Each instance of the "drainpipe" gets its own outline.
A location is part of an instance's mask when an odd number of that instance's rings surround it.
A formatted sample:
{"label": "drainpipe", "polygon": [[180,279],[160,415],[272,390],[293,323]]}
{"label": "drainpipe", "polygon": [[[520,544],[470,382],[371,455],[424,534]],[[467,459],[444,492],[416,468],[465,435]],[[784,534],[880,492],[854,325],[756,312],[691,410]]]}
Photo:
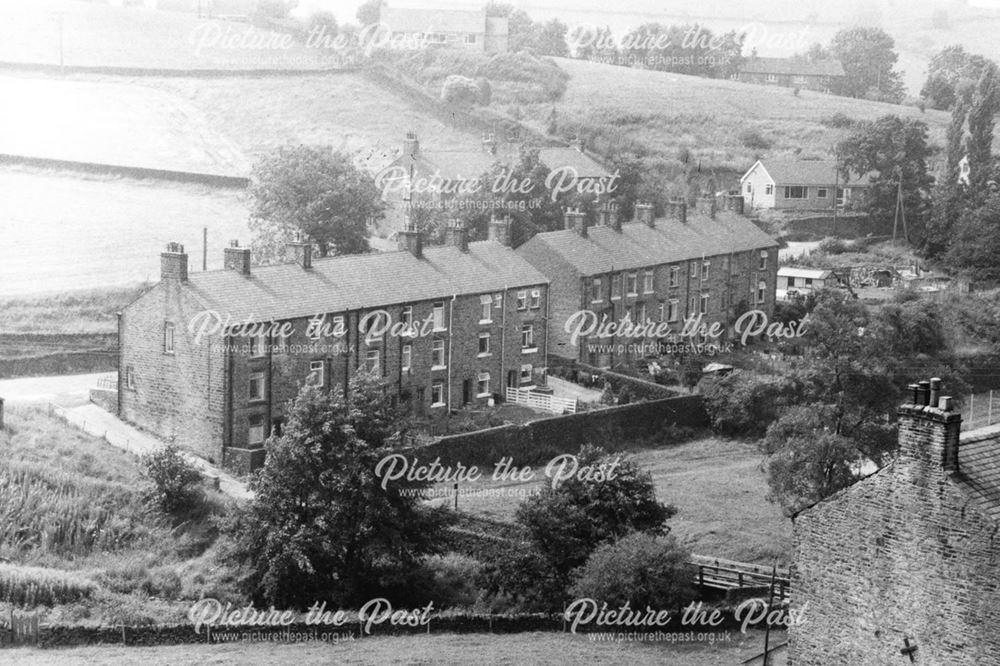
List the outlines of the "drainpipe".
{"label": "drainpipe", "polygon": [[122,364],[122,327],[123,313],[120,311],[116,313],[117,321],[117,365],[118,365],[116,406],[117,414],[120,418],[122,414],[122,401],[123,383],[122,379],[125,369]]}
{"label": "drainpipe", "polygon": [[549,337],[548,337],[550,321],[549,316],[549,298],[548,285],[545,285],[544,294],[545,292],[544,322],[543,335],[544,333],[543,354],[544,369],[545,367],[544,385],[547,386],[548,372],[548,355]]}
{"label": "drainpipe", "polygon": [[450,421],[450,414],[452,407],[452,367],[453,345],[453,324],[454,306],[457,298],[457,294],[453,294],[449,309],[448,342],[448,357],[447,380],[447,389],[448,393],[447,406],[447,413],[446,418]]}
{"label": "drainpipe", "polygon": [[[506,315],[508,302],[508,291],[509,287],[505,283],[502,299],[501,327],[500,378],[500,386],[504,388],[506,380],[507,372],[505,362],[506,321]],[[503,391],[501,396],[504,401],[506,400],[506,391]]]}

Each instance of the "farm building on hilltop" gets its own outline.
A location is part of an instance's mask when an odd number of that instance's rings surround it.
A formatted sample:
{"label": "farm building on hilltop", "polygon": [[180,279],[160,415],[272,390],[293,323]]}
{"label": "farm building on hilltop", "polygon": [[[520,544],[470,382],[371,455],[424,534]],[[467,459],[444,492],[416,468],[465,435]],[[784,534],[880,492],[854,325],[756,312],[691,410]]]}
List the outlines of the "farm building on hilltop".
{"label": "farm building on hilltop", "polygon": [[751,56],[741,65],[735,78],[741,82],[808,89],[828,93],[834,88],[837,82],[844,78],[845,74],[842,64],[836,60],[810,60],[803,58],[787,58]]}
{"label": "farm building on hilltop", "polygon": [[789,659],[798,666],[826,666],[833,663],[869,666],[904,663],[950,666],[999,663],[1000,645],[1000,539],[1000,433],[995,428],[961,433],[962,418],[950,399],[942,396],[940,379],[911,386],[911,400],[899,408],[899,452],[895,460],[872,475],[794,516],[794,555],[791,587],[793,608],[802,610],[804,621],[789,628]]}
{"label": "farm building on hilltop", "polygon": [[750,208],[798,211],[827,210],[856,207],[863,204],[865,194],[869,185],[869,175],[845,177],[837,172],[836,162],[819,160],[798,160],[760,159],[740,179],[742,193]]}
{"label": "farm building on hilltop", "polygon": [[380,12],[380,23],[387,27],[394,39],[400,39],[405,43],[417,42],[463,48],[490,53],[505,53],[508,49],[508,18],[488,16],[484,10],[435,9],[417,8],[397,8],[382,4]]}

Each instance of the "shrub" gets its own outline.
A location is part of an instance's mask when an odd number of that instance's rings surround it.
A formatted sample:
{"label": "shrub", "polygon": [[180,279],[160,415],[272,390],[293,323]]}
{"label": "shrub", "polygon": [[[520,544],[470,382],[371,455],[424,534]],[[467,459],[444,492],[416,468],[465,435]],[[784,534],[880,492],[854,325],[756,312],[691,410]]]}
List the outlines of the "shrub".
{"label": "shrub", "polygon": [[771,148],[773,144],[772,140],[766,137],[758,129],[745,129],[739,135],[739,140],[741,144],[747,148],[754,150],[766,150]]}
{"label": "shrub", "polygon": [[856,123],[856,121],[842,112],[836,112],[829,117],[821,118],[820,123],[828,127],[843,129],[851,129]]}
{"label": "shrub", "polygon": [[457,553],[449,553],[442,555],[432,555],[426,559],[423,566],[427,579],[427,593],[422,597],[435,600],[435,605],[443,607],[472,607],[479,598],[481,589],[476,585],[482,566],[479,561],[469,556]]}
{"label": "shrub", "polygon": [[453,104],[464,105],[473,105],[479,98],[479,89],[474,80],[460,75],[451,75],[447,77],[442,85],[441,95],[441,99],[446,102]]}
{"label": "shrub", "polygon": [[153,482],[153,488],[149,496],[150,502],[166,513],[173,513],[185,511],[194,505],[198,495],[197,485],[202,475],[182,455],[175,445],[168,444],[156,452],[143,456],[142,461],[145,475]]}
{"label": "shrub", "polygon": [[694,567],[688,562],[689,553],[679,546],[673,537],[657,538],[649,534],[637,532],[626,536],[615,542],[598,547],[579,570],[569,594],[577,598],[589,598],[612,607],[620,607],[627,603],[634,608],[650,608],[661,610],[676,608],[693,599]]}
{"label": "shrub", "polygon": [[492,99],[492,87],[488,79],[481,77],[476,81],[478,95],[477,100],[478,104],[484,106],[488,106]]}
{"label": "shrub", "polygon": [[772,422],[776,420],[780,408],[793,388],[787,380],[737,370],[723,378],[704,380],[701,385],[701,392],[704,396],[705,408],[709,415],[713,430],[721,434],[743,437],[761,437]]}
{"label": "shrub", "polygon": [[848,251],[848,244],[843,239],[835,238],[827,238],[820,242],[818,248],[820,252],[830,255],[835,255],[842,254]]}

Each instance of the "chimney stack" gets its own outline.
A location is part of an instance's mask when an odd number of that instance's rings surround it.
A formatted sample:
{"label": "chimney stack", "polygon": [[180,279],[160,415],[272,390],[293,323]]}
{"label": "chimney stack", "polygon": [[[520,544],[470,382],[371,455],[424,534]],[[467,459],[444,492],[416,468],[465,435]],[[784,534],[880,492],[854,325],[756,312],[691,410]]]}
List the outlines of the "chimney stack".
{"label": "chimney stack", "polygon": [[168,280],[178,280],[182,282],[187,281],[188,277],[188,256],[185,252],[184,247],[181,243],[175,242],[169,242],[165,252],[161,253],[161,279]]}
{"label": "chimney stack", "polygon": [[463,252],[468,252],[468,234],[464,224],[461,220],[451,220],[446,230],[446,244],[456,247]]}
{"label": "chimney stack", "polygon": [[312,244],[307,240],[303,240],[301,235],[296,235],[295,239],[286,245],[286,260],[295,262],[304,269],[310,269],[312,265]]}
{"label": "chimney stack", "polygon": [[564,224],[566,229],[574,229],[582,238],[587,238],[588,234],[586,214],[578,208],[567,208],[564,214],[565,220]]}
{"label": "chimney stack", "polygon": [[250,275],[251,271],[251,250],[248,248],[240,248],[238,240],[231,240],[230,247],[224,248],[224,268],[227,270],[233,270],[242,275]]}
{"label": "chimney stack", "polygon": [[507,215],[499,219],[494,214],[489,222],[488,235],[488,239],[496,242],[507,247],[511,247],[511,236],[510,232],[511,222],[511,218]]}
{"label": "chimney stack", "polygon": [[655,228],[654,207],[652,203],[639,201],[635,205],[635,217],[636,221],[645,224],[651,228]]}
{"label": "chimney stack", "polygon": [[416,157],[419,151],[419,142],[416,133],[412,131],[408,131],[405,136],[402,146],[402,151],[404,156]]}
{"label": "chimney stack", "polygon": [[619,214],[617,201],[611,199],[601,203],[599,210],[599,225],[609,227],[618,232],[621,232],[621,222]]}
{"label": "chimney stack", "polygon": [[953,410],[952,397],[941,395],[942,383],[940,378],[933,378],[929,381],[922,381],[909,385],[909,401],[898,408],[900,458],[928,465],[930,470],[939,468],[955,473],[959,468],[959,443],[961,427],[961,414]]}
{"label": "chimney stack", "polygon": [[409,252],[418,259],[422,259],[422,236],[407,215],[407,217],[404,228],[397,233],[398,248]]}
{"label": "chimney stack", "polygon": [[707,214],[710,218],[714,219],[716,217],[717,207],[716,195],[709,193],[711,194],[702,195],[698,200],[698,207]]}
{"label": "chimney stack", "polygon": [[726,208],[736,214],[743,215],[745,210],[745,201],[743,195],[738,191],[731,191],[726,196]]}

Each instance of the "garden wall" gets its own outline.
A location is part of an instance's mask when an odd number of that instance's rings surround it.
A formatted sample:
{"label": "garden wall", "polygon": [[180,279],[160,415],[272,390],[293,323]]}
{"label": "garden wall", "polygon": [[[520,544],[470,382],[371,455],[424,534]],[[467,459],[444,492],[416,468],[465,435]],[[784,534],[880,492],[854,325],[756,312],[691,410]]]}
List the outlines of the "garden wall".
{"label": "garden wall", "polygon": [[521,425],[509,425],[445,437],[429,445],[411,449],[409,453],[423,460],[439,458],[442,465],[492,465],[503,457],[510,457],[517,466],[541,464],[560,454],[577,452],[583,444],[589,443],[612,447],[624,441],[651,436],[668,426],[706,427],[710,424],[701,396],[695,395],[640,402],[592,411],[541,419]]}

